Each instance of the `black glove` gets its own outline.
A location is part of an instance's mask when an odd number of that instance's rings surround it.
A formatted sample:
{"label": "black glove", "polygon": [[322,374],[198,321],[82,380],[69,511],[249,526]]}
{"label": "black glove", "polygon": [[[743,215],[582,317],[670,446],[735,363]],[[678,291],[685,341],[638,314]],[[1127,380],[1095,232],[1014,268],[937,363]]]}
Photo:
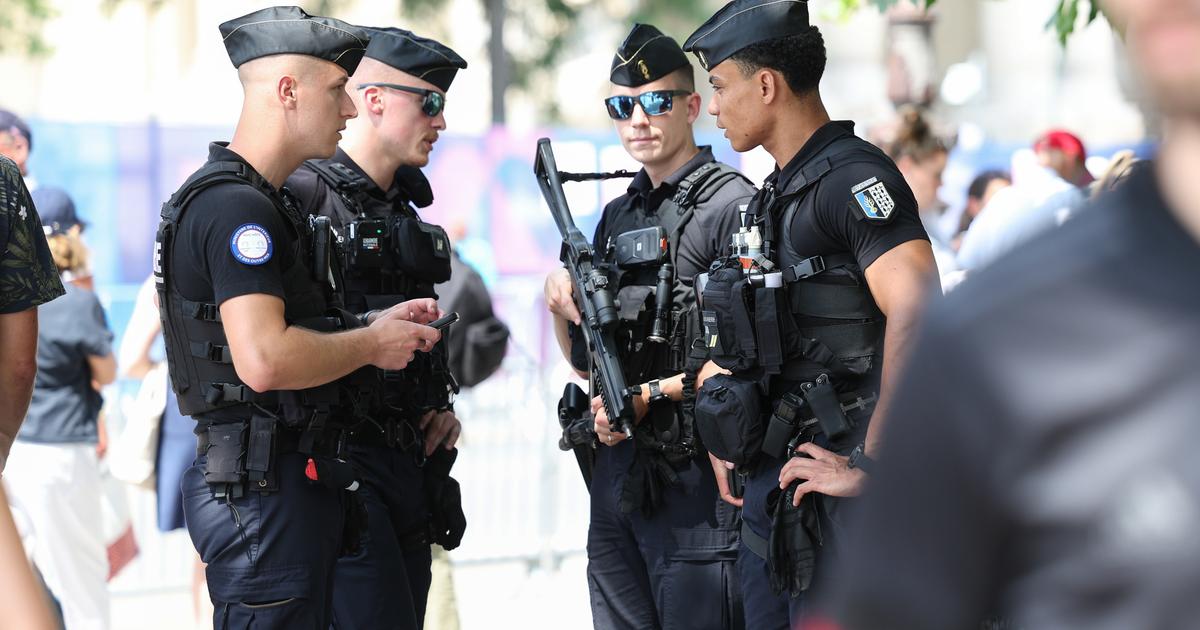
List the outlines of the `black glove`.
{"label": "black glove", "polygon": [[448,551],[452,550],[460,544],[466,528],[466,521],[461,502],[461,491],[459,483],[448,475],[458,455],[457,449],[446,450],[439,448],[429,457],[424,468],[426,496],[430,512],[431,539]]}
{"label": "black glove", "polygon": [[786,489],[773,493],[774,500],[769,500],[768,508],[773,513],[773,524],[768,544],[768,567],[771,589],[777,595],[785,593],[794,598],[810,587],[814,571],[816,548],[821,542],[816,509],[816,494],[810,493],[805,495],[799,507],[793,506],[793,499],[799,482],[795,482]]}
{"label": "black glove", "polygon": [[362,548],[363,534],[367,531],[368,523],[368,516],[365,504],[359,492],[346,491],[343,493],[345,502],[345,518],[339,557],[348,557],[359,553]]}

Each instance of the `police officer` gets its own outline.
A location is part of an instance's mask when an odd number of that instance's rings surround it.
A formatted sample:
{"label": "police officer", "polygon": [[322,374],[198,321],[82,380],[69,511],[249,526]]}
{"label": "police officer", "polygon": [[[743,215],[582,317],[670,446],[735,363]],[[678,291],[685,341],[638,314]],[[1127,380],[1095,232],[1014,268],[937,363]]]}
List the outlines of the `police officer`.
{"label": "police officer", "polygon": [[[694,437],[691,414],[682,412],[686,398],[690,403],[703,358],[692,358],[686,353],[697,330],[691,282],[722,250],[739,224],[738,210],[753,194],[753,186],[732,168],[715,161],[710,147],[696,147],[691,126],[700,114],[701,99],[694,89],[693,69],[677,42],[650,25],[635,25],[613,59],[610,75],[612,96],[604,101],[626,151],[643,165],[624,194],[606,205],[594,238],[621,306],[618,351],[627,382],[642,385],[634,401],[638,423],[632,437],[613,431],[597,396],[591,403],[599,445],[591,485],[591,519],[588,536],[588,581],[595,628],[741,628],[740,598],[731,578],[737,543],[737,511],[720,500],[706,452]],[[549,275],[544,288],[560,345],[582,375],[587,365],[570,276],[563,269]],[[666,339],[651,340],[659,275],[668,264],[675,268]],[[619,245],[647,230],[659,231],[644,250],[657,252],[663,234],[669,250],[645,261],[621,260],[618,251],[636,251]]]}
{"label": "police officer", "polygon": [[221,35],[246,93],[243,109],[232,142],[211,144],[208,161],[166,202],[156,242],[155,273],[169,366],[181,413],[197,419],[198,457],[183,479],[184,513],[194,545],[205,564],[216,627],[328,628],[331,575],[343,538],[344,515],[352,504],[343,489],[357,485],[338,452],[342,426],[360,389],[348,375],[367,365],[399,369],[407,364],[416,350],[428,349],[441,337],[435,329],[419,324],[437,316],[433,300],[409,303],[377,315],[370,326],[329,334],[358,320],[332,311],[319,282],[328,278],[328,269],[314,269],[314,234],[281,185],[304,159],[331,156],[345,122],[356,110],[343,89],[367,45],[367,33],[336,20],[311,16],[292,6],[263,9],[220,25]]}
{"label": "police officer", "polygon": [[[424,166],[445,124],[443,109],[448,88],[466,62],[447,46],[398,28],[371,29],[371,43],[346,88],[361,114],[348,128],[348,136],[331,159],[308,162],[288,179],[288,186],[298,194],[304,212],[329,217],[347,249],[344,290],[349,309],[366,313],[418,298],[435,299],[433,284],[450,278],[450,248],[447,236],[439,227],[422,222],[413,205],[427,206],[433,200],[428,183],[417,168]],[[359,492],[367,507],[369,535],[359,551],[338,561],[334,591],[334,625],[340,629],[421,629],[431,580],[431,541],[454,548],[463,531],[433,533],[433,522],[443,522],[442,499],[458,487],[452,479],[425,477],[450,468],[461,426],[452,409],[452,397],[457,388],[449,374],[444,342],[416,359],[402,373],[386,373],[387,397],[354,427],[349,439],[354,463],[362,472],[366,486]],[[461,508],[454,504],[454,517],[461,520]]]}
{"label": "police officer", "polygon": [[714,360],[735,373],[710,379],[698,395],[697,413],[703,436],[739,441],[725,452],[740,457],[739,468],[746,474],[739,572],[744,592],[747,628],[788,628],[797,618],[805,592],[840,533],[840,498],[856,495],[862,487],[922,302],[936,284],[936,269],[912,194],[892,161],[870,144],[854,136],[852,123],[830,121],[818,90],[827,55],[820,32],[809,24],[807,4],[799,0],[734,0],[711,17],[684,44],[708,71],[715,95],[708,108],[737,152],[763,146],[778,163],[747,210],[752,234],[741,258],[711,272],[703,295],[706,337]]}

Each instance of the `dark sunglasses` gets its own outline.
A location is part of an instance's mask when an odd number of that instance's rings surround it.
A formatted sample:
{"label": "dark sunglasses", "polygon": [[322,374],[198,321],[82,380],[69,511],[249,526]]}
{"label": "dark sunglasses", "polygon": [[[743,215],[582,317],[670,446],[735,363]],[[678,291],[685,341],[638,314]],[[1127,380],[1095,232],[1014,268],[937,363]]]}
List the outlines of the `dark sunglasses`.
{"label": "dark sunglasses", "polygon": [[379,87],[403,91],[423,96],[421,103],[421,111],[426,115],[430,117],[435,117],[444,110],[445,104],[445,95],[437,91],[398,84],[378,82],[364,83],[357,86],[358,91],[364,89],[371,87]]}
{"label": "dark sunglasses", "polygon": [[636,96],[621,95],[607,98],[605,102],[609,117],[616,120],[626,120],[632,116],[635,102],[639,103],[644,113],[649,116],[655,116],[665,114],[671,111],[673,106],[673,96],[680,95],[690,95],[691,92],[684,90],[657,90],[643,93]]}

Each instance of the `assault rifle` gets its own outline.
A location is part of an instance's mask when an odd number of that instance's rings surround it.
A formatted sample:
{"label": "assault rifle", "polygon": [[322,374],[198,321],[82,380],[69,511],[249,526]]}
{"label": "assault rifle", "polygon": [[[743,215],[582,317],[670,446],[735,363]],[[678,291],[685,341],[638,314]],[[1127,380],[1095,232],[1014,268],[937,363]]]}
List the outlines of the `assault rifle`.
{"label": "assault rifle", "polygon": [[595,253],[590,242],[575,225],[566,200],[562,185],[563,180],[579,181],[600,178],[599,174],[580,175],[558,171],[550,140],[542,137],[538,142],[534,169],[540,188],[562,237],[561,259],[569,273],[574,287],[575,301],[581,312],[581,329],[588,348],[590,381],[593,395],[599,395],[611,424],[616,430],[631,436],[635,419],[632,396],[640,394],[640,387],[627,387],[617,356],[613,332],[618,319],[618,312],[608,278],[595,264]]}

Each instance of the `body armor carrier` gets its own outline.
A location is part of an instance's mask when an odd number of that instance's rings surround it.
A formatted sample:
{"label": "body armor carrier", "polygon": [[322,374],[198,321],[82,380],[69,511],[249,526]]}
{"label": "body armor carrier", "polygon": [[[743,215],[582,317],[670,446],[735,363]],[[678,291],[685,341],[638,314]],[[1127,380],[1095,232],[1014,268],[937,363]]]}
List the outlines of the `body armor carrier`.
{"label": "body armor carrier", "polygon": [[[699,318],[693,288],[675,276],[681,235],[699,206],[707,202],[730,180],[745,177],[731,167],[715,161],[699,166],[681,181],[672,197],[661,203],[655,215],[646,218],[630,213],[612,228],[617,236],[605,246],[605,262],[601,267],[609,277],[610,286],[617,287],[618,324],[614,335],[623,369],[631,383],[684,373],[684,401],[680,404],[652,404],[641,425],[647,429],[634,431],[635,445],[640,452],[649,451],[655,455],[634,464],[643,467],[644,475],[630,473],[621,501],[623,510],[629,512],[637,508],[649,511],[658,505],[660,485],[677,483],[676,471],[685,468],[698,454],[692,410],[695,375],[707,359],[706,352],[693,352],[693,341],[700,338]],[[619,262],[632,247],[629,235],[647,232],[654,238],[644,240],[662,248],[659,256],[646,258],[632,265]]]}
{"label": "body armor carrier", "polygon": [[[450,273],[450,242],[444,231],[438,226],[421,221],[415,210],[406,203],[392,205],[403,210],[369,214],[370,205],[365,199],[368,183],[362,175],[342,163],[331,160],[313,160],[305,163],[336,195],[335,202],[318,210],[332,219],[340,237],[335,257],[345,271],[344,294],[347,307],[356,312],[387,308],[410,299],[435,298],[434,284],[448,280]],[[399,416],[413,421],[429,410],[450,410],[459,387],[449,369],[446,343],[442,340],[429,353],[418,353],[403,371],[379,370],[383,387],[383,408],[367,415]],[[417,168],[403,167],[396,174],[406,193],[416,191],[413,201],[424,206],[432,201],[427,181]],[[404,435],[394,435],[400,429],[388,423],[378,427],[385,435],[385,443],[404,443]]]}
{"label": "body armor carrier", "polygon": [[181,221],[192,199],[201,191],[222,184],[251,185],[271,199],[286,219],[292,234],[281,242],[295,242],[298,251],[291,265],[282,273],[286,298],[285,316],[287,323],[327,333],[358,325],[356,318],[326,301],[325,291],[302,254],[314,253],[312,228],[302,220],[292,204],[247,165],[238,161],[210,162],[191,177],[163,206],[156,242],[154,271],[171,380],[183,415],[209,414],[207,421],[213,423],[249,418],[256,409],[281,422],[284,428],[303,431],[298,446],[302,452],[312,452],[317,442],[322,440],[346,410],[366,399],[363,393],[371,390],[372,375],[363,369],[327,385],[301,390],[256,392],[242,382],[234,369],[218,306],[214,303],[190,301],[176,287],[172,271],[174,246]]}
{"label": "body armor carrier", "polygon": [[[702,321],[704,338],[714,363],[733,372],[707,380],[697,411],[702,434],[715,455],[740,466],[753,463],[761,451],[778,458],[788,455],[800,441],[822,433],[835,442],[850,435],[856,427],[845,414],[871,411],[877,396],[885,319],[871,295],[863,270],[849,252],[814,257],[796,250],[786,232],[814,186],[832,170],[855,162],[877,162],[882,153],[852,136],[831,143],[779,191],[769,182],[747,211],[756,237],[761,229],[762,251],[742,251],[713,265],[704,282]],[[763,408],[763,397],[773,402],[774,408]]]}

